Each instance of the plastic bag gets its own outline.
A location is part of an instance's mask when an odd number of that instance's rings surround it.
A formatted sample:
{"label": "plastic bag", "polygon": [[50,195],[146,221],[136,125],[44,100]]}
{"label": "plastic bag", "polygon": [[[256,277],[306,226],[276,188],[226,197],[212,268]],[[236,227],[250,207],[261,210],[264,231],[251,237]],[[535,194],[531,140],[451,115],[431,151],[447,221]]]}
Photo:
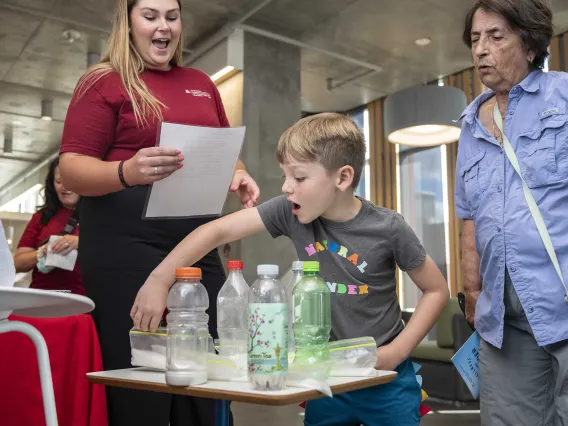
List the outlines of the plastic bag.
{"label": "plastic bag", "polygon": [[246,372],[244,372],[230,359],[214,353],[208,353],[207,360],[208,378],[209,380],[232,381],[238,381],[247,382],[247,377]]}
{"label": "plastic bag", "polygon": [[[166,353],[167,331],[167,327],[161,327],[155,332],[146,332],[134,329],[130,330],[131,356],[131,365],[139,367],[145,367],[163,371],[166,369]],[[243,372],[239,371],[236,365],[229,359],[216,354],[212,337],[209,335],[209,343],[207,359],[208,375],[208,379],[213,380],[242,380],[246,381],[246,372],[243,377]]]}
{"label": "plastic bag", "polygon": [[376,340],[372,337],[367,336],[358,338],[341,340],[330,342],[329,346],[330,352],[330,358],[334,363],[333,367],[330,372],[330,376],[335,377],[348,376],[346,377],[374,376],[376,373],[375,367],[377,360]]}
{"label": "plastic bag", "polygon": [[131,364],[134,366],[147,367],[165,371],[166,363],[166,352],[167,328],[161,327],[155,332],[146,332],[134,329],[130,330],[131,356]]}
{"label": "plastic bag", "polygon": [[293,363],[289,365],[288,375],[286,381],[287,386],[305,388],[316,390],[327,396],[332,397],[332,392],[327,380],[328,377],[334,363],[334,362],[330,360],[316,363],[317,364],[309,364]]}

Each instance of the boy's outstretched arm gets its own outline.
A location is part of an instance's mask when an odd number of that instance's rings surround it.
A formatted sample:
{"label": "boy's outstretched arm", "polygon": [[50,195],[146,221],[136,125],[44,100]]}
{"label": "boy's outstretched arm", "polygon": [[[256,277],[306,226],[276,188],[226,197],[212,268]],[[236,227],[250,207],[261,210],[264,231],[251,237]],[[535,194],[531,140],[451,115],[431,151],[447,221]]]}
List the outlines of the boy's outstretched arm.
{"label": "boy's outstretched arm", "polygon": [[393,370],[402,362],[409,357],[411,353],[433,327],[450,298],[447,283],[438,267],[430,257],[426,256],[425,261],[418,267],[407,272],[410,277],[419,289],[423,292],[423,296],[418,303],[412,316],[405,328],[391,343],[377,349],[377,363],[376,368],[382,370]]}
{"label": "boy's outstretched arm", "polygon": [[191,266],[213,249],[223,244],[235,241],[262,231],[266,229],[257,208],[248,208],[234,213],[201,226],[186,237],[170,253],[150,275],[138,293],[131,310],[131,315],[135,328],[146,331],[156,331],[165,308],[169,289],[175,281],[175,272],[178,267]]}

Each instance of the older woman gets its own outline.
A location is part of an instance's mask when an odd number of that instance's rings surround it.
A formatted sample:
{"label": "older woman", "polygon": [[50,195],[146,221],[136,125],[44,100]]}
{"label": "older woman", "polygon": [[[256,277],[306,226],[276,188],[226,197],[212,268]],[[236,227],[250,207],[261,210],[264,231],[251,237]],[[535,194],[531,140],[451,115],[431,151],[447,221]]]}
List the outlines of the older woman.
{"label": "older woman", "polygon": [[[464,112],[462,132],[459,144],[456,183],[456,212],[463,219],[462,260],[468,320],[474,324],[481,337],[480,354],[481,382],[481,416],[483,425],[568,425],[568,294],[561,275],[568,279],[568,135],[568,75],[564,73],[544,73],[542,69],[553,32],[551,11],[545,3],[537,0],[478,0],[467,15],[463,37],[472,54],[481,82],[491,90],[478,97]],[[534,198],[546,227],[539,232],[537,226],[539,212],[530,209],[527,199]],[[548,251],[545,247],[546,233],[550,238],[553,249]],[[555,268],[554,253],[558,259],[560,275]],[[513,165],[518,162],[519,174]]]}
{"label": "older woman", "polygon": [[[162,179],[167,179],[181,167],[191,167],[196,158],[184,158],[176,149],[163,149],[155,146],[157,130],[161,121],[212,127],[229,127],[219,93],[210,78],[202,72],[181,66],[183,44],[180,0],[118,0],[107,55],[81,78],[67,112],[61,149],[61,169],[65,186],[83,196],[81,231],[81,269],[87,294],[96,302],[94,317],[99,335],[105,370],[131,367],[129,332],[133,325],[130,314],[135,298],[150,273],[187,234],[210,219],[184,219],[142,220],[149,184]],[[162,426],[187,424],[208,426],[214,423],[212,400],[109,388],[107,394],[110,425]],[[194,265],[201,268],[210,299],[210,332],[216,338],[216,297],[226,277],[215,249]],[[244,207],[252,207],[260,195],[257,186],[240,161],[235,168],[231,189],[237,193]],[[165,305],[144,317],[144,329],[157,329]],[[200,92],[200,97],[188,92]]]}

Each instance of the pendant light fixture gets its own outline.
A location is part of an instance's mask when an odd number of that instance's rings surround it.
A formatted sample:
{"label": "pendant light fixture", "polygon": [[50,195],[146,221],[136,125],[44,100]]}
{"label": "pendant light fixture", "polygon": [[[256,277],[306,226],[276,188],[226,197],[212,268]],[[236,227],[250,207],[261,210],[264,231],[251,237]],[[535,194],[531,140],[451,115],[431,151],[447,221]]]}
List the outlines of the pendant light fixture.
{"label": "pendant light fixture", "polygon": [[384,124],[385,134],[390,143],[419,147],[425,147],[441,145],[456,142],[459,138],[462,124],[454,122],[467,106],[466,97],[463,91],[454,87],[434,85],[421,85],[400,91],[390,96],[385,100],[384,111]]}

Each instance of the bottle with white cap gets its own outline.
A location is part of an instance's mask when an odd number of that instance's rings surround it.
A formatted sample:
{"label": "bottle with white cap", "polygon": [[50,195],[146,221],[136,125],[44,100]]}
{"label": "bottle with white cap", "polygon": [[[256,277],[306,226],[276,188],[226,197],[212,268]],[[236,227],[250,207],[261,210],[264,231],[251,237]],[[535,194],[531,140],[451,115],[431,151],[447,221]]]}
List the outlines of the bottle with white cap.
{"label": "bottle with white cap", "polygon": [[303,261],[294,261],[292,264],[292,271],[293,275],[286,288],[288,307],[288,349],[289,353],[295,352],[295,344],[293,330],[293,290],[296,284],[302,279],[303,275]]}
{"label": "bottle with white cap", "polygon": [[279,270],[278,265],[258,265],[257,270],[258,278],[250,288],[249,295],[248,329],[249,333],[248,346],[248,380],[254,390],[281,390],[285,388],[288,369],[288,308],[286,291],[280,283],[278,278]]}

